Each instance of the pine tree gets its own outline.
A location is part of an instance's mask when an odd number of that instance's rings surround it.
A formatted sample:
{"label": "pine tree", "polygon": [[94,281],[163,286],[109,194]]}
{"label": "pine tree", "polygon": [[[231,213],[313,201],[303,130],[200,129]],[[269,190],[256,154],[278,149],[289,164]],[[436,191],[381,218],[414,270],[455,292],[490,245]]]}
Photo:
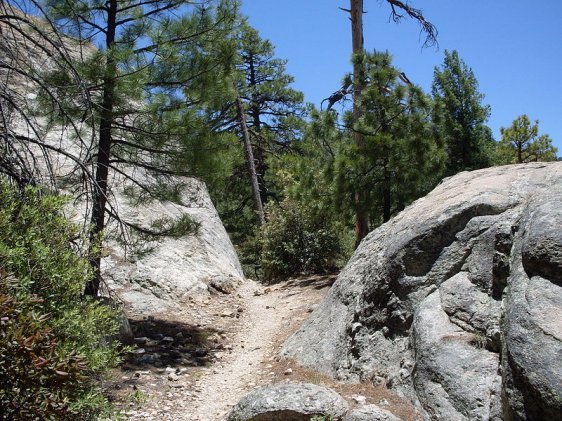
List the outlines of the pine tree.
{"label": "pine tree", "polygon": [[287,149],[299,135],[301,119],[304,113],[302,104],[303,100],[303,94],[289,87],[294,79],[286,73],[286,60],[275,58],[273,45],[267,40],[262,39],[257,31],[244,22],[237,38],[240,61],[236,67],[243,77],[238,86],[241,97],[247,105],[247,122],[251,134],[262,205],[266,203],[270,195],[275,195],[275,190],[270,188],[266,177],[268,168],[267,155],[275,154]]}
{"label": "pine tree", "polygon": [[[343,148],[336,160],[335,167],[336,184],[342,197],[341,203],[347,195],[347,202],[370,210],[370,223],[374,225],[388,221],[392,215],[401,210],[409,203],[429,190],[435,184],[443,159],[443,152],[431,135],[430,112],[430,101],[420,88],[410,83],[404,83],[400,71],[391,65],[391,56],[387,53],[376,53],[354,57],[361,62],[359,68],[365,70],[359,75],[367,82],[361,96],[360,106],[363,111],[362,116],[356,122],[353,115],[348,115],[346,119],[347,127],[363,135],[363,145],[349,144]],[[364,202],[359,204],[352,199],[359,193],[364,198]]]}
{"label": "pine tree", "polygon": [[[364,81],[357,75],[365,70],[360,68],[361,61],[357,56],[364,54],[363,17],[364,9],[363,4],[363,0],[350,0],[350,9],[341,9],[350,13],[352,42],[353,64],[353,114],[356,121],[360,118],[364,111],[360,107],[362,92],[364,86]],[[414,8],[406,2],[399,0],[386,0],[386,2],[391,8],[391,17],[393,21],[397,23],[401,21],[405,14],[419,23],[423,31],[426,35],[424,46],[433,45],[437,43],[436,37],[437,33],[435,26],[425,19],[421,10]],[[356,212],[356,246],[358,246],[362,239],[366,236],[369,231],[369,213],[366,204],[366,198],[362,196],[362,192],[358,191],[354,197]],[[353,131],[353,139],[358,148],[363,148],[363,140],[361,132]],[[344,86],[341,91],[346,92],[351,84],[349,80]]]}
{"label": "pine tree", "polygon": [[490,106],[481,104],[485,96],[478,91],[478,83],[474,73],[459,56],[456,50],[450,52],[446,50],[444,62],[441,68],[435,68],[432,89],[434,100],[433,119],[435,123],[437,135],[446,146],[448,153],[448,161],[445,171],[446,175],[451,175],[464,170],[470,170],[490,166],[494,143],[490,129],[485,124],[490,114]]}
{"label": "pine tree", "polygon": [[200,174],[209,185],[211,194],[216,200],[218,211],[235,243],[241,245],[255,234],[255,227],[263,222],[260,211],[269,199],[279,200],[282,187],[269,173],[269,164],[288,151],[300,136],[304,113],[303,94],[291,88],[293,78],[286,73],[286,60],[276,58],[273,45],[260,37],[258,32],[241,19],[237,31],[230,36],[228,48],[232,49],[232,61],[229,67],[217,68],[216,80],[225,80],[225,89],[216,97],[208,100],[205,105],[209,123],[216,139],[214,152],[229,166],[229,171],[217,171],[213,173],[203,170]]}
{"label": "pine tree", "polygon": [[502,139],[497,145],[497,159],[499,164],[521,163],[541,161],[556,161],[557,148],[552,145],[552,141],[548,134],[539,135],[539,121],[536,119],[533,125],[526,114],[516,117],[509,128],[500,128]]}
{"label": "pine tree", "polygon": [[[199,113],[188,108],[193,105],[192,98],[179,90],[180,85],[184,89],[189,81],[201,77],[208,71],[207,67],[192,67],[189,74],[167,74],[163,70],[173,68],[180,61],[178,46],[189,45],[192,52],[199,37],[214,30],[216,21],[210,11],[211,1],[192,7],[188,0],[165,1],[157,0],[142,1],[96,0],[48,0],[49,14],[65,33],[74,37],[85,47],[94,42],[99,48],[84,55],[77,65],[89,84],[90,97],[86,100],[92,103],[96,118],[95,161],[95,188],[92,201],[90,238],[92,245],[99,239],[105,227],[108,210],[108,183],[110,170],[128,176],[118,165],[131,165],[161,174],[174,174],[178,172],[174,165],[182,143],[179,135],[185,135],[186,130],[177,130],[179,126],[170,124],[179,120],[193,122]],[[97,295],[100,284],[100,257],[91,260],[96,277],[86,287],[86,294]],[[71,88],[65,92],[70,109],[80,112],[82,104],[73,97]],[[60,86],[64,86],[64,75],[57,74],[52,82],[59,78]],[[167,66],[158,66],[161,60],[167,60]],[[201,60],[190,63],[201,64]],[[181,80],[170,76],[186,78]],[[219,15],[216,20],[225,18]]]}

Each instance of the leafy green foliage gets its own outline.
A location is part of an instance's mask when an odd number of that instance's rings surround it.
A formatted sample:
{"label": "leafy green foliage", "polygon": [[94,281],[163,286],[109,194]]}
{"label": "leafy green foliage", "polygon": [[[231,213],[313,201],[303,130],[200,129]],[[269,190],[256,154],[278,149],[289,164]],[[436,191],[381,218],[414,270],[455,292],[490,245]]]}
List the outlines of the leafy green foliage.
{"label": "leafy green foliage", "polygon": [[87,366],[81,358],[72,354],[64,355],[57,351],[57,338],[46,325],[47,316],[41,315],[34,310],[33,304],[37,304],[41,301],[35,298],[28,301],[21,301],[0,293],[0,374],[0,408],[3,415],[10,419],[58,419],[75,419],[76,414],[70,409],[68,402],[74,400],[80,395],[87,370]]}
{"label": "leafy green foliage", "polygon": [[93,419],[109,407],[96,384],[97,379],[118,362],[118,345],[102,340],[118,331],[114,310],[92,299],[85,299],[81,294],[91,272],[88,258],[79,256],[72,242],[80,239],[79,228],[62,217],[63,198],[43,194],[36,189],[16,190],[2,182],[0,186],[0,340],[0,413],[13,415],[14,419]]}
{"label": "leafy green foliage", "polygon": [[496,158],[498,164],[522,163],[537,161],[552,161],[556,160],[557,148],[552,145],[552,140],[547,134],[539,135],[539,121],[537,120],[532,124],[527,115],[521,115],[514,120],[509,128],[500,128],[502,139],[498,142],[496,150]]}
{"label": "leafy green foliage", "polygon": [[[307,134],[307,142],[312,142],[323,150],[322,173],[330,180],[323,193],[331,198],[333,205],[339,212],[348,215],[364,212],[369,213],[371,226],[376,226],[385,221],[412,201],[429,191],[436,183],[445,159],[445,153],[441,144],[435,141],[430,120],[431,102],[419,87],[402,81],[400,71],[392,65],[390,55],[381,53],[354,56],[362,73],[359,78],[366,81],[360,100],[361,115],[358,119],[350,113],[345,114],[343,130],[339,125],[339,121],[333,116],[333,112],[313,114],[312,128]],[[355,130],[363,135],[360,144],[352,141],[352,134]],[[306,171],[306,161],[302,168]],[[355,199],[361,197],[361,202]]]}
{"label": "leafy green foliage", "polygon": [[478,82],[473,72],[459,56],[456,50],[450,52],[446,50],[444,62],[441,68],[435,68],[432,89],[434,101],[433,118],[435,125],[435,130],[440,140],[445,144],[448,156],[445,171],[446,175],[452,175],[460,171],[481,168],[491,165],[494,145],[490,128],[484,124],[490,116],[490,106],[481,104],[485,96],[478,91]]}
{"label": "leafy green foliage", "polygon": [[302,93],[290,88],[293,78],[286,73],[286,61],[275,57],[274,48],[270,42],[262,38],[243,18],[238,20],[239,27],[225,38],[230,42],[218,52],[214,44],[204,47],[210,50],[210,57],[226,54],[232,60],[219,60],[225,65],[215,68],[214,90],[205,92],[203,106],[212,132],[198,138],[192,153],[185,156],[190,168],[207,183],[209,191],[224,224],[238,250],[242,264],[248,274],[254,277],[254,270],[259,264],[260,249],[255,234],[258,224],[254,207],[255,200],[243,145],[243,135],[235,99],[240,96],[252,146],[259,187],[259,196],[262,203],[272,200],[282,200],[283,186],[275,176],[270,174],[270,167],[276,165],[277,160],[291,149],[291,145],[299,138],[303,123],[302,117],[304,113]]}
{"label": "leafy green foliage", "polygon": [[320,212],[312,205],[308,206],[290,200],[286,200],[279,205],[268,205],[268,220],[261,230],[261,239],[262,251],[261,260],[265,280],[269,281],[288,277],[297,274],[325,273],[335,270],[337,261],[343,250],[340,232],[342,228],[327,215]]}

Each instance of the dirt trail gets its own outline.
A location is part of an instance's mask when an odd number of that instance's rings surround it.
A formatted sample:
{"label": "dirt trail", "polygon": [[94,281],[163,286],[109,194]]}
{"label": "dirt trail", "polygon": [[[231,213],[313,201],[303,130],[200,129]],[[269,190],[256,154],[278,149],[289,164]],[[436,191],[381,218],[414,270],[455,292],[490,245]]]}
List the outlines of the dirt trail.
{"label": "dirt trail", "polygon": [[164,313],[160,317],[142,317],[132,324],[140,347],[117,374],[118,380],[109,386],[123,409],[123,420],[179,421],[225,421],[233,406],[254,388],[280,382],[297,382],[314,383],[331,387],[343,396],[351,405],[376,404],[406,421],[423,419],[411,404],[389,391],[384,385],[376,386],[370,383],[354,384],[343,384],[323,375],[296,366],[293,361],[279,358],[278,348],[302,323],[326,294],[335,277],[313,277],[287,281],[268,288],[250,280],[245,281],[236,292],[229,294],[216,293],[210,297],[182,303],[182,310],[174,314]]}
{"label": "dirt trail", "polygon": [[[195,313],[205,340],[214,348],[210,353],[210,360],[205,367],[180,368],[181,364],[159,363],[154,366],[126,365],[118,387],[123,391],[127,391],[128,401],[124,414],[128,420],[213,421],[224,421],[233,406],[245,395],[254,388],[277,381],[284,376],[275,360],[278,347],[292,332],[296,330],[326,293],[334,278],[316,277],[308,279],[288,281],[268,288],[251,280],[245,281],[234,294],[216,296],[203,303],[189,303],[193,309],[193,313],[176,314],[176,318],[185,323],[194,324]],[[205,352],[197,349],[195,354]],[[212,329],[211,335],[206,329]]]}
{"label": "dirt trail", "polygon": [[263,370],[267,368],[267,362],[272,359],[278,343],[295,325],[302,321],[310,306],[320,298],[322,294],[312,294],[306,290],[306,301],[303,296],[304,291],[296,291],[283,285],[266,289],[267,293],[258,295],[262,288],[249,280],[239,290],[240,298],[245,305],[242,328],[234,342],[232,351],[209,373],[200,379],[200,394],[191,410],[191,414],[185,416],[182,420],[196,421],[224,420],[232,408],[247,392],[263,382]]}

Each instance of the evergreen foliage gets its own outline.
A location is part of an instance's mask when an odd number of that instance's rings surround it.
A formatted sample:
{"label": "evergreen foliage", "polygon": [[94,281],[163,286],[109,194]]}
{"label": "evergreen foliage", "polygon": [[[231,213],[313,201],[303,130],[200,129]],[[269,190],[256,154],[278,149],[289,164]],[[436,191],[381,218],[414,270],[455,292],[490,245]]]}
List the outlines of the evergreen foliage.
{"label": "evergreen foliage", "polygon": [[98,382],[107,370],[118,362],[118,350],[116,344],[105,339],[118,331],[116,316],[113,310],[92,299],[84,299],[81,294],[92,273],[88,258],[79,256],[73,243],[80,239],[80,227],[70,223],[62,216],[63,198],[42,194],[36,189],[17,190],[4,182],[0,182],[0,413],[8,419],[21,420],[41,419],[50,420],[88,420],[108,411],[108,402],[101,392]]}
{"label": "evergreen foliage", "polygon": [[[256,234],[259,223],[256,213],[255,196],[259,197],[262,206],[272,198],[275,202],[282,200],[283,187],[268,169],[282,156],[290,152],[293,144],[299,139],[303,125],[304,110],[302,93],[290,88],[293,78],[286,74],[285,65],[287,61],[276,58],[272,44],[259,36],[258,32],[249,26],[242,18],[236,31],[225,37],[225,44],[220,52],[210,47],[212,54],[224,55],[228,51],[228,59],[220,60],[223,64],[214,69],[215,94],[203,102],[208,127],[213,131],[207,136],[209,148],[203,153],[216,157],[217,166],[200,165],[194,173],[206,181],[219,213],[232,239],[239,249],[241,261],[246,268],[258,265],[260,247]],[[255,175],[250,174],[245,145],[249,140],[254,161]],[[258,192],[253,191],[252,176],[257,178]],[[244,138],[243,122],[246,126],[249,139]]]}
{"label": "evergreen foliage", "polygon": [[552,145],[552,140],[548,134],[539,135],[539,122],[537,119],[532,125],[528,116],[524,114],[516,118],[508,128],[500,128],[501,135],[502,137],[496,148],[496,158],[498,164],[520,163],[542,161],[556,161],[557,148]]}
{"label": "evergreen foliage", "polygon": [[492,160],[494,144],[490,128],[484,124],[490,116],[490,106],[481,104],[485,96],[478,89],[478,83],[474,73],[459,56],[456,50],[450,52],[445,50],[444,64],[439,68],[435,68],[432,89],[434,102],[433,119],[437,135],[446,146],[448,157],[444,175],[453,175],[460,171],[477,169],[492,165]]}
{"label": "evergreen foliage", "polygon": [[[436,184],[445,157],[443,147],[433,138],[430,118],[431,102],[419,87],[401,82],[399,70],[393,67],[389,53],[375,53],[355,56],[353,60],[360,61],[361,78],[366,81],[360,100],[361,114],[357,120],[349,112],[344,118],[344,130],[339,130],[337,119],[319,114],[313,123],[314,129],[311,134],[317,144],[322,145],[328,154],[325,160],[323,173],[332,178],[334,189],[334,206],[342,212],[358,212],[357,205],[368,211],[371,225],[375,226],[385,221],[413,200],[426,192]],[[352,132],[362,133],[362,144],[350,142]],[[358,194],[364,199],[359,202],[354,199]],[[342,135],[347,140],[341,140]]]}
{"label": "evergreen foliage", "polygon": [[272,203],[268,207],[268,221],[261,229],[261,244],[262,250],[261,263],[265,281],[278,280],[301,274],[309,274],[328,273],[336,269],[339,258],[344,250],[341,233],[342,227],[335,224],[329,214],[325,214],[313,203],[307,204],[286,200],[278,205]]}
{"label": "evergreen foliage", "polygon": [[432,135],[430,119],[431,101],[420,88],[410,83],[402,83],[399,70],[392,66],[391,57],[387,52],[355,56],[354,60],[362,61],[363,77],[367,82],[361,97],[361,107],[363,112],[358,121],[353,121],[348,114],[346,119],[347,127],[364,135],[363,145],[353,145],[344,149],[336,165],[336,182],[341,196],[349,199],[358,190],[364,192],[365,202],[359,206],[368,206],[371,211],[371,224],[375,226],[390,219],[391,216],[415,199],[424,194],[438,182],[437,176],[443,162],[444,152]]}
{"label": "evergreen foliage", "polygon": [[[368,211],[371,226],[380,225],[412,201],[426,193],[438,182],[446,157],[444,147],[434,139],[431,120],[431,101],[419,87],[403,82],[400,71],[392,65],[390,55],[385,52],[354,56],[362,70],[360,76],[365,82],[359,104],[363,112],[356,121],[352,112],[345,114],[342,124],[335,111],[319,112],[311,109],[311,119],[302,141],[297,143],[298,154],[284,156],[275,170],[276,177],[285,184],[285,195],[305,207],[315,207],[315,211],[310,216],[338,227],[338,236],[343,254],[348,256],[351,232],[359,205]],[[362,134],[362,144],[357,144],[351,140],[354,131]],[[358,194],[364,199],[360,202],[355,200]]]}

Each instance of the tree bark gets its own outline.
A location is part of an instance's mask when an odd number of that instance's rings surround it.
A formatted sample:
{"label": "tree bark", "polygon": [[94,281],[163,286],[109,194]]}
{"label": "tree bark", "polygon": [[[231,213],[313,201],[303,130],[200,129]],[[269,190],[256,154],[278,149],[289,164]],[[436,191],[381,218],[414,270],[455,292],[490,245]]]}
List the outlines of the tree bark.
{"label": "tree bark", "polygon": [[[362,91],[364,87],[364,82],[361,76],[363,72],[361,68],[362,64],[357,62],[354,57],[358,54],[363,54],[364,50],[363,27],[363,0],[350,0],[350,6],[352,33],[352,51],[354,56],[353,81],[353,116],[356,123],[363,113],[360,104]],[[366,203],[364,191],[357,191],[354,198],[354,204],[356,215],[356,224],[355,231],[356,235],[355,244],[356,248],[362,240],[369,233],[369,214],[365,207]],[[353,131],[353,140],[360,151],[364,146],[363,135],[357,131]]]}
{"label": "tree bark", "polygon": [[[112,51],[115,42],[117,11],[117,0],[108,0],[107,7],[106,60],[105,74],[103,80],[103,98],[100,114],[99,137],[96,165],[95,185],[91,220],[90,241],[90,252],[92,252],[100,240],[100,236],[105,227],[105,215],[107,200],[107,191],[110,157],[112,142],[113,110],[114,106],[116,64]],[[85,285],[85,295],[98,296],[101,280],[101,273],[100,269],[101,259],[98,252],[90,261],[94,272],[91,280]]]}
{"label": "tree bark", "polygon": [[249,114],[253,121],[253,128],[258,135],[257,138],[258,146],[254,152],[256,172],[260,189],[260,198],[262,207],[267,203],[267,187],[265,183],[265,175],[267,171],[267,167],[263,150],[263,146],[261,136],[261,113],[254,89],[258,83],[256,79],[256,71],[254,61],[254,55],[249,55],[249,72],[250,70],[249,86],[252,93],[251,96],[251,105],[249,110]]}
{"label": "tree bark", "polygon": [[265,214],[263,208],[260,192],[260,188],[256,170],[254,157],[248,129],[246,122],[244,107],[242,100],[239,94],[237,94],[236,103],[238,117],[238,121],[241,127],[248,171],[250,177],[256,215],[258,219],[258,223],[262,226],[265,222]]}
{"label": "tree bark", "polygon": [[383,222],[389,221],[391,216],[391,186],[390,175],[385,165],[384,170],[383,193]]}

